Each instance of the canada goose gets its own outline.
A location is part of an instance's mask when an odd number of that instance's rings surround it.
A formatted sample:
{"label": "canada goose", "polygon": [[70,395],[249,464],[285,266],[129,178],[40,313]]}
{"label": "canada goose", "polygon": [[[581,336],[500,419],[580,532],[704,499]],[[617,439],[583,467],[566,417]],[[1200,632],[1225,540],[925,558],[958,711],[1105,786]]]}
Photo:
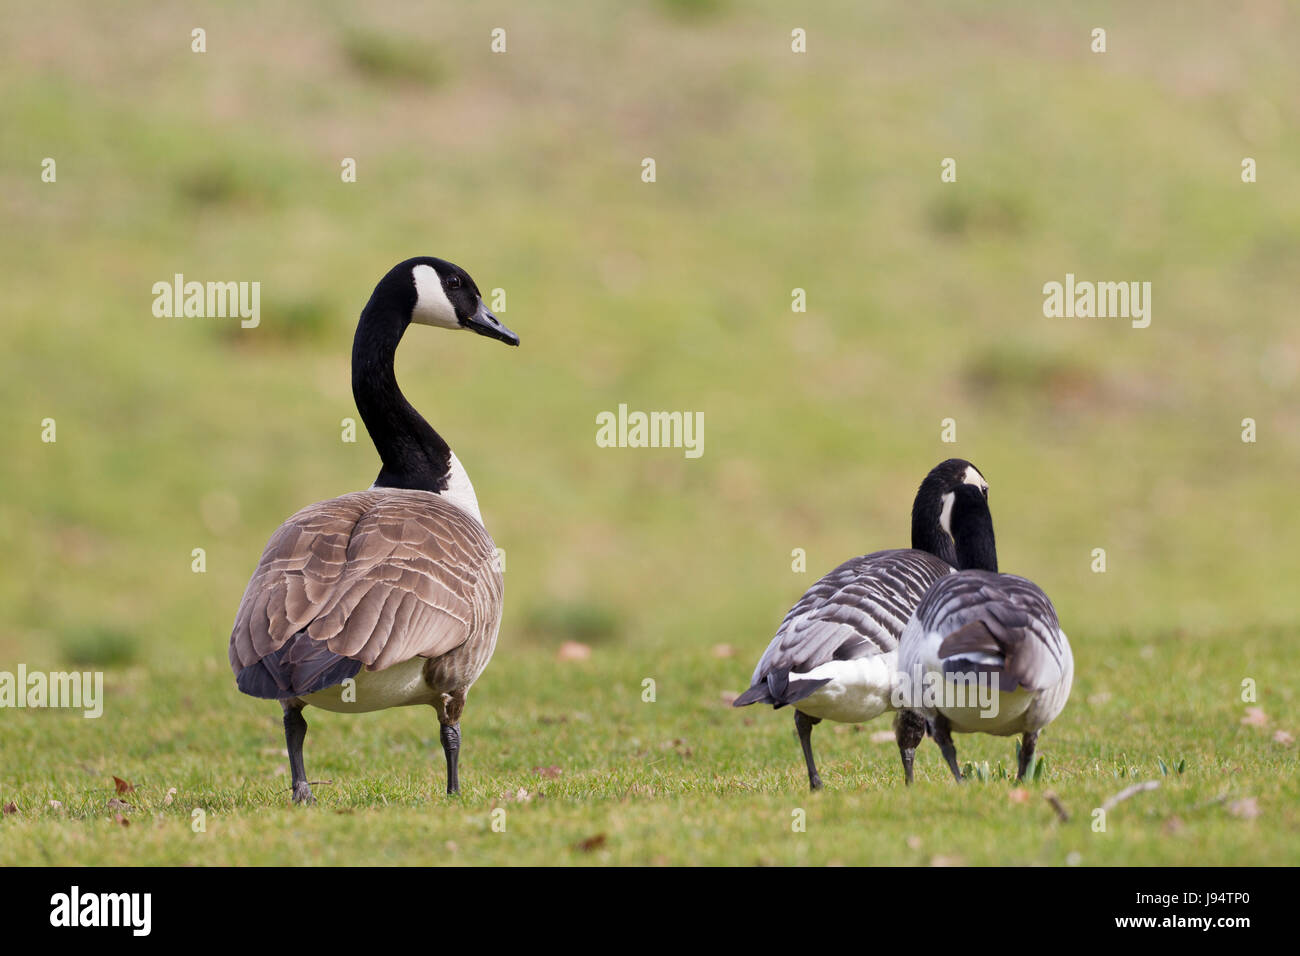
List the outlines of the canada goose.
{"label": "canada goose", "polygon": [[[988,512],[967,489],[958,489],[950,516],[960,558],[968,569],[935,581],[922,598],[899,640],[899,679],[904,696],[921,704],[914,710],[925,718],[956,780],[961,780],[951,732],[982,732],[1002,736],[1023,734],[1016,779],[1022,779],[1032,763],[1039,731],[1061,712],[1069,695],[1073,673],[1072,651],[1048,596],[1027,578],[998,573],[992,526]],[[901,752],[907,742],[914,748],[922,737],[900,722],[897,732]],[[964,542],[970,553],[962,554]]]}
{"label": "canada goose", "polygon": [[487,309],[472,278],[457,265],[431,257],[416,257],[395,265],[379,282],[360,316],[352,350],[352,387],[357,408],[383,463],[371,489],[312,504],[293,515],[271,536],[240,603],[230,638],[229,657],[241,692],[257,697],[281,702],[295,804],[314,801],[304,768],[303,747],[307,726],[301,710],[309,704],[336,712],[360,712],[425,703],[436,708],[447,767],[447,793],[458,793],[459,722],[468,691],[493,654],[502,610],[503,584],[493,541],[484,528],[470,479],[448,445],[400,393],[394,374],[394,352],[410,323],[470,331],[517,346],[520,340]]}
{"label": "canada goose", "polygon": [[[762,701],[778,708],[791,704],[812,790],[822,787],[811,750],[811,729],[823,719],[863,723],[891,709],[899,636],[926,589],[937,579],[953,573],[962,541],[955,541],[949,520],[956,490],[965,486],[983,499],[989,486],[973,463],[951,458],[932,469],[918,488],[912,511],[912,548],[880,551],[848,560],[816,582],[791,609],[754,670],[750,688],[733,702],[736,707]],[[908,718],[924,733],[924,722],[915,715]],[[910,768],[910,754],[904,754],[904,763]]]}

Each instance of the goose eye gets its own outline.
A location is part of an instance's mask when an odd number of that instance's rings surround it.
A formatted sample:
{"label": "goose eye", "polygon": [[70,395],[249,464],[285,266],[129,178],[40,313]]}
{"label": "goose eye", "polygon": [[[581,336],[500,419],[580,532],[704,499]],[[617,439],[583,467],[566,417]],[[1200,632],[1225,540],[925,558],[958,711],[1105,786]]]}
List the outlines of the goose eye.
{"label": "goose eye", "polygon": [[461,287],[461,280],[459,276],[452,275],[448,280],[448,289],[457,289]]}

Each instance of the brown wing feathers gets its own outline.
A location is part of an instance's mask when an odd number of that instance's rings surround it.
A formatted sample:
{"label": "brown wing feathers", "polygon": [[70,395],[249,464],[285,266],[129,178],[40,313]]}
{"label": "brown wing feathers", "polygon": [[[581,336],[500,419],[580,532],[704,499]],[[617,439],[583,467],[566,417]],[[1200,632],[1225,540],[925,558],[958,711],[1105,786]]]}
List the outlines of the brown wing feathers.
{"label": "brown wing feathers", "polygon": [[[463,644],[474,633],[476,608],[482,606],[481,586],[499,601],[503,582],[494,565],[494,544],[478,521],[433,493],[415,491],[371,490],[321,502],[294,514],[271,538],[240,604],[231,638],[230,661],[236,673],[276,652],[299,633],[312,644],[377,670],[416,656],[437,657]],[[309,649],[287,655],[298,658],[314,653]]]}

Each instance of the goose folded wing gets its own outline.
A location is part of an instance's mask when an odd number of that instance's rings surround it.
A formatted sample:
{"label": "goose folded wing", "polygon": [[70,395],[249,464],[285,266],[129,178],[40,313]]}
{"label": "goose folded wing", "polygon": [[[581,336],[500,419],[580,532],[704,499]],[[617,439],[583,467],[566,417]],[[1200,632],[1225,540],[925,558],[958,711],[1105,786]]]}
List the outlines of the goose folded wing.
{"label": "goose folded wing", "polygon": [[1059,629],[1054,611],[1044,595],[1017,587],[993,587],[987,585],[972,593],[959,616],[963,623],[946,635],[940,644],[938,654],[946,670],[994,670],[1007,678],[1001,689],[1009,691],[1021,686],[1033,692],[1056,685],[1063,677]]}
{"label": "goose folded wing", "polygon": [[298,633],[333,653],[377,670],[416,656],[437,657],[463,644],[472,635],[477,611],[502,592],[502,583],[490,537],[474,518],[430,492],[361,492],[313,505],[293,516],[272,536],[242,600],[231,636],[230,659],[235,672],[274,653]]}
{"label": "goose folded wing", "polygon": [[737,706],[762,700],[794,702],[826,681],[789,681],[789,674],[806,673],[825,663],[874,656],[896,650],[899,637],[917,601],[932,581],[951,570],[945,563],[922,552],[900,550],[872,553],[847,561],[816,582],[791,609],[753,673],[750,690],[736,700]]}

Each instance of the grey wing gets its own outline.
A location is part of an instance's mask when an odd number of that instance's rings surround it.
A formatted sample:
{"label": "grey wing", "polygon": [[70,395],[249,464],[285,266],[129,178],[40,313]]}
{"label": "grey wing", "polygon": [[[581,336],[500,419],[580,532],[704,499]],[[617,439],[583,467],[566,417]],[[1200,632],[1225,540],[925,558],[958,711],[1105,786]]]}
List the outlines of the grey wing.
{"label": "grey wing", "polygon": [[828,661],[853,659],[887,653],[897,648],[899,636],[923,594],[933,582],[954,570],[945,562],[919,550],[901,549],[874,553],[848,560],[815,583],[790,610],[753,672],[751,687],[734,702],[735,707],[762,701],[778,707],[801,700],[826,681],[790,679],[791,674],[805,673]]}
{"label": "grey wing", "polygon": [[942,636],[938,651],[945,672],[996,671],[1004,676],[1002,690],[1014,690],[1018,685],[1035,692],[1059,684],[1070,667],[1070,650],[1050,598],[1036,585],[1021,576],[965,570],[933,585],[916,611],[924,631]]}

